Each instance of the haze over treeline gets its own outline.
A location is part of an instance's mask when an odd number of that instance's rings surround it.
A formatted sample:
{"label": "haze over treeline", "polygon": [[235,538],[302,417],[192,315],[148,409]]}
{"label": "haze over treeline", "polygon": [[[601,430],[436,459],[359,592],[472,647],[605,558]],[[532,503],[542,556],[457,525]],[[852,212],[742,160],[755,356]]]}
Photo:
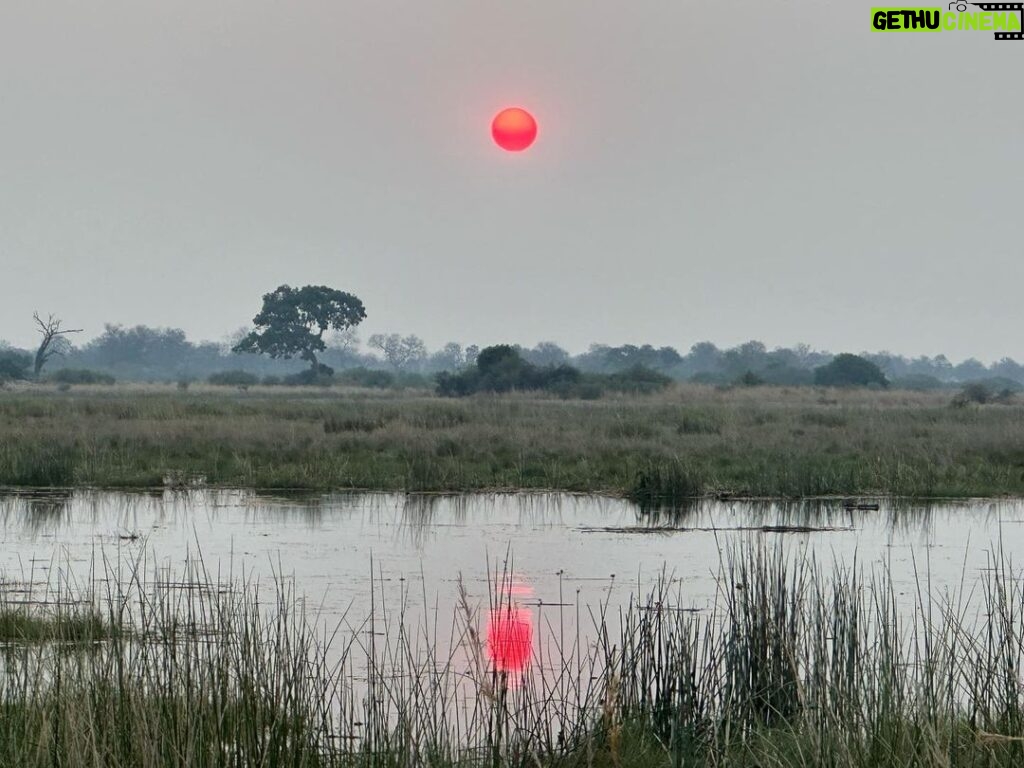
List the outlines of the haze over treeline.
{"label": "haze over treeline", "polygon": [[[43,301],[77,324],[96,330],[108,319],[137,319],[208,339],[231,327],[257,294],[291,276],[353,288],[370,307],[389,305],[389,315],[371,314],[367,332],[410,329],[436,346],[454,337],[489,343],[554,338],[578,352],[593,340],[687,346],[705,337],[730,346],[754,335],[772,344],[802,341],[833,350],[883,349],[994,360],[1024,353],[1008,330],[1024,326],[1019,198],[1024,155],[1019,46],[993,42],[991,33],[919,35],[873,34],[866,3],[709,3],[522,0],[516,3],[329,0],[225,2],[4,2],[0,8],[0,162],[4,183],[0,189],[0,335],[26,347],[33,338],[22,322]],[[535,146],[514,158],[494,147],[488,124],[498,109],[515,104],[531,109],[541,128]]]}
{"label": "haze over treeline", "polygon": [[[523,359],[537,366],[571,365],[587,373],[615,373],[641,366],[678,379],[714,384],[733,383],[752,373],[759,383],[793,386],[813,384],[813,370],[833,360],[834,354],[801,344],[771,349],[754,340],[724,349],[709,341],[701,341],[682,351],[672,346],[592,344],[585,352],[573,354],[555,342],[545,341],[530,347],[517,346]],[[286,360],[233,352],[232,347],[244,333],[243,329],[220,342],[189,340],[182,329],[108,324],[100,335],[73,343],[48,361],[45,372],[52,373],[61,369],[86,369],[105,373],[126,381],[198,381],[223,371],[243,371],[265,377],[282,377],[302,371],[307,365],[299,359]],[[481,346],[453,341],[432,350],[415,334],[374,334],[364,338],[351,331],[330,336],[320,362],[339,371],[362,369],[400,374],[411,381],[443,371],[455,371],[473,364]],[[1007,357],[988,365],[972,358],[954,363],[943,355],[910,357],[883,352],[862,352],[858,353],[878,365],[893,384],[924,389],[965,382],[997,379],[1024,385],[1024,366]],[[13,345],[0,340],[0,350],[17,350]]]}

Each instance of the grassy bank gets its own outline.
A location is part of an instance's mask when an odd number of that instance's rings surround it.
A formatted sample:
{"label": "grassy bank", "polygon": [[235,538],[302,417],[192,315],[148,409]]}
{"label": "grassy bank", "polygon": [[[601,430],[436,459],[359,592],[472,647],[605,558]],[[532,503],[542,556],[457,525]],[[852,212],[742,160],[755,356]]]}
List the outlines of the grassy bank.
{"label": "grassy bank", "polygon": [[208,484],[271,488],[455,491],[483,489],[554,489],[626,494],[653,501],[707,493],[784,496],[879,494],[914,496],[1024,495],[1024,407],[1017,405],[950,407],[948,394],[756,388],[727,391],[679,385],[659,395],[572,401],[518,395],[451,400],[422,395],[351,390],[199,389],[181,393],[169,387],[74,388],[66,393],[47,388],[0,391],[0,486],[152,486],[201,478]]}
{"label": "grassy bank", "polygon": [[[821,571],[811,562],[750,546],[729,552],[721,566],[719,598],[710,615],[673,610],[675,596],[663,587],[633,601],[620,618],[593,609],[595,644],[554,649],[561,662],[540,666],[516,683],[488,668],[478,612],[467,600],[451,619],[451,627],[403,626],[399,610],[389,624],[360,624],[351,636],[318,628],[285,582],[261,594],[252,583],[226,588],[198,569],[178,585],[113,584],[98,604],[115,630],[103,642],[54,650],[35,644],[6,644],[0,662],[0,765],[33,768],[236,766],[605,766],[619,768],[686,766],[895,768],[899,766],[1019,766],[1024,760],[1024,711],[1019,673],[1024,645],[1022,576],[1001,559],[946,600],[931,601],[926,574],[907,596],[880,572]],[[329,643],[341,645],[341,661],[330,664]],[[450,653],[433,639],[451,633]]]}

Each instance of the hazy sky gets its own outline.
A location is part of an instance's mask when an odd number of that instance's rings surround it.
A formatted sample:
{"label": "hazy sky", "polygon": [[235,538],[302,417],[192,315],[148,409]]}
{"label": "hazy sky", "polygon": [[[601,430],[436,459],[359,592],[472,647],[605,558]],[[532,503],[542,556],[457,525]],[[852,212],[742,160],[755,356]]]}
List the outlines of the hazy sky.
{"label": "hazy sky", "polygon": [[[32,310],[54,311],[94,335],[108,322],[182,327],[193,337],[218,339],[252,319],[263,293],[280,284],[323,283],[358,294],[369,310],[362,332],[417,332],[430,343],[556,340],[578,351],[592,341],[670,344],[684,350],[699,339],[729,345],[755,337],[772,346],[802,342],[835,351],[885,348],[905,353],[1024,358],[1022,185],[1024,181],[1024,42],[994,42],[990,33],[873,34],[868,2],[493,0],[230,0],[1,0],[0,5],[0,339],[30,343]],[[503,154],[489,140],[489,118],[507,104],[528,107],[541,125],[537,144],[522,155]]]}

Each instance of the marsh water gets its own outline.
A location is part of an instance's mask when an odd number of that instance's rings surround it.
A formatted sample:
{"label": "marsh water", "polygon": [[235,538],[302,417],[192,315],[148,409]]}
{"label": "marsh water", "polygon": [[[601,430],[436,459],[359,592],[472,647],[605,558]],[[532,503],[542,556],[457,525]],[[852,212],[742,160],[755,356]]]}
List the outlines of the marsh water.
{"label": "marsh water", "polygon": [[[922,583],[933,596],[970,589],[992,566],[995,548],[1010,557],[1024,532],[1024,501],[927,504],[879,501],[877,509],[848,509],[837,501],[796,504],[708,501],[682,510],[650,512],[624,500],[564,494],[421,496],[390,494],[341,494],[289,497],[252,492],[197,489],[144,494],[91,491],[0,494],[0,603],[23,603],[44,613],[73,595],[101,605],[125,604],[120,591],[127,583],[136,607],[154,604],[162,622],[204,601],[254,593],[266,615],[273,615],[282,586],[298,595],[318,639],[312,655],[323,660],[333,682],[326,698],[340,739],[362,744],[366,721],[393,726],[409,718],[409,706],[459,721],[457,740],[480,734],[498,690],[510,690],[517,703],[501,710],[507,726],[568,734],[602,705],[601,682],[637,623],[666,617],[718,626],[724,596],[738,586],[723,578],[723,563],[752,543],[794,559],[811,558],[826,574],[837,565],[886,578],[886,591],[912,613],[920,604]],[[80,657],[49,648],[18,662],[0,656],[0,671],[50,681],[49,658],[65,666]],[[128,642],[129,655],[147,659],[157,675],[169,657],[144,620],[141,633]],[[237,638],[219,632],[214,612],[202,611],[214,621],[185,624],[207,649],[231,645]]]}
{"label": "marsh water", "polygon": [[802,503],[705,502],[685,511],[650,513],[625,500],[563,494],[412,496],[393,494],[345,494],[287,497],[244,491],[189,490],[147,494],[89,491],[3,494],[0,498],[0,571],[6,600],[50,601],[56,582],[84,585],[112,569],[137,570],[143,577],[171,581],[187,558],[200,558],[215,582],[288,580],[325,625],[357,630],[373,612],[446,624],[459,604],[460,584],[473,608],[485,611],[502,583],[539,631],[585,633],[590,612],[603,607],[613,613],[660,580],[669,584],[681,608],[706,611],[719,591],[718,568],[734,544],[754,540],[812,556],[823,565],[837,563],[887,571],[894,585],[911,599],[925,574],[935,590],[956,586],[986,568],[994,545],[1011,552],[1024,535],[1024,501],[927,503],[880,502],[878,510],[848,509],[838,502]]}

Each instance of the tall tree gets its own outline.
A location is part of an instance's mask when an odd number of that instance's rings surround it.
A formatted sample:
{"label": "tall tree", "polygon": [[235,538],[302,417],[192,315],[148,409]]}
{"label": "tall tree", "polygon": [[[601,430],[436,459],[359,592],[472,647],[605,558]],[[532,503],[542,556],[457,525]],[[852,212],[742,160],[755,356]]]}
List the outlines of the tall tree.
{"label": "tall tree", "polygon": [[34,359],[34,375],[38,378],[46,362],[55,356],[63,355],[70,349],[71,345],[66,336],[75,333],[80,333],[83,329],[61,329],[62,320],[50,313],[44,321],[36,311],[33,317],[41,336],[41,340]]}
{"label": "tall tree", "polygon": [[274,358],[299,358],[309,362],[313,371],[321,370],[316,354],[326,349],[324,337],[328,330],[344,331],[359,324],[367,316],[363,304],[355,295],[324,286],[306,286],[299,288],[282,285],[272,292],[264,295],[262,309],[253,319],[254,329],[233,347],[233,351],[266,354]]}

